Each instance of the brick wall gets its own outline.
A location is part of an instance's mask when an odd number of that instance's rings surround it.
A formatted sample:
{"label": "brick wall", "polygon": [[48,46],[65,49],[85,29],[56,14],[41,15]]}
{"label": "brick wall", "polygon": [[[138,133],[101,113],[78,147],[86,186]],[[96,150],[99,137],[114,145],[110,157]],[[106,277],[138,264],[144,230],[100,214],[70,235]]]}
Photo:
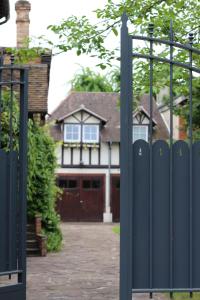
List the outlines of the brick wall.
{"label": "brick wall", "polygon": [[29,65],[29,112],[47,112],[47,107],[48,87],[48,66],[45,64],[38,64],[33,65]]}

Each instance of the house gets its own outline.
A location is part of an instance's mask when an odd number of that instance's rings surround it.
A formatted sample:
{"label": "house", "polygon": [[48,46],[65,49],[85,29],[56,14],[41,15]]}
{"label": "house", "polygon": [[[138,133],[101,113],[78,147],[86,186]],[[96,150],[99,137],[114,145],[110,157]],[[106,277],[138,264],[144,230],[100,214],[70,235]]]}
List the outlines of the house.
{"label": "house", "polygon": [[[62,102],[52,114],[49,120],[51,124],[51,133],[54,139],[58,144],[57,149],[58,167],[56,171],[58,184],[64,190],[61,201],[58,201],[58,210],[63,221],[102,221],[106,222],[119,221],[119,202],[120,180],[120,125],[119,94],[113,93],[71,92],[67,98]],[[133,115],[133,140],[142,139],[148,141],[149,133],[149,95],[144,95]],[[169,135],[168,131],[155,102],[153,104],[153,139],[167,139]]]}
{"label": "house", "polygon": [[[29,78],[28,91],[29,95],[28,102],[28,108],[29,118],[33,119],[36,118],[40,120],[43,124],[48,109],[47,104],[48,95],[49,79],[51,60],[51,52],[44,49],[44,52],[25,65],[29,70]],[[15,49],[19,49],[24,47],[24,43],[29,37],[29,28],[30,20],[29,16],[31,9],[31,5],[29,1],[25,0],[18,0],[15,5],[16,15],[16,30],[17,34],[16,47]],[[5,47],[0,50],[4,57],[4,64],[10,64],[10,56],[9,52],[10,50],[12,54],[12,49],[8,50],[9,49]],[[4,81],[11,74],[4,72]]]}
{"label": "house", "polygon": [[[47,112],[47,103],[50,67],[51,59],[51,53],[48,51],[42,49],[41,54],[30,58],[28,63],[22,65],[22,67],[26,67],[29,71],[28,82],[28,117],[42,124],[44,123]],[[0,48],[0,63],[5,65],[14,63],[14,58],[12,54],[20,50],[24,53],[28,52],[26,46],[24,49],[24,42],[29,36],[29,25],[30,21],[29,16],[31,6],[29,2],[25,0],[20,0],[16,2],[15,6],[17,17],[16,21],[17,25],[16,27],[17,35],[16,47],[11,49],[5,48]],[[27,255],[37,255],[40,253],[42,256],[46,254],[46,237],[41,234],[41,218],[36,215],[35,220],[28,220],[27,229]],[[13,81],[11,82],[19,81],[20,77],[19,72],[15,72],[15,68],[8,67],[10,68],[4,68],[0,75],[1,81],[5,82]],[[12,83],[10,90],[16,92],[16,98],[19,94],[19,84],[16,85]],[[3,89],[7,89],[8,84],[2,87]],[[12,99],[10,102],[12,106]]]}

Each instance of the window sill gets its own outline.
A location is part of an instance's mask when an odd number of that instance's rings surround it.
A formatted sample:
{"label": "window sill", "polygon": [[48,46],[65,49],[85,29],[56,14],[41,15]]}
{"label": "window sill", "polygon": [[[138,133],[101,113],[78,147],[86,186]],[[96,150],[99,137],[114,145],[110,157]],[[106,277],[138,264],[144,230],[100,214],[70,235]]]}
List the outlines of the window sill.
{"label": "window sill", "polygon": [[80,148],[82,145],[83,149],[93,148],[97,149],[95,148],[100,148],[100,144],[98,143],[77,143],[65,142],[63,143],[64,147],[69,148]]}

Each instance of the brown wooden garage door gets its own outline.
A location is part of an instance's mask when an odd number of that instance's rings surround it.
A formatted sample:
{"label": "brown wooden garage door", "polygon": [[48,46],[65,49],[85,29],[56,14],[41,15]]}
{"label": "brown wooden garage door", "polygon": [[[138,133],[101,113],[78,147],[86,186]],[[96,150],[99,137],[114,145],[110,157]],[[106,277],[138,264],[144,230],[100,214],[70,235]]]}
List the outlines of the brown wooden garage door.
{"label": "brown wooden garage door", "polygon": [[112,175],[111,180],[111,208],[113,216],[113,221],[115,222],[119,222],[120,218],[120,176],[118,175]]}
{"label": "brown wooden garage door", "polygon": [[58,184],[63,190],[63,194],[61,198],[57,203],[57,207],[58,211],[61,216],[61,221],[103,221],[104,201],[104,175],[95,175],[69,176],[60,175],[58,178]]}

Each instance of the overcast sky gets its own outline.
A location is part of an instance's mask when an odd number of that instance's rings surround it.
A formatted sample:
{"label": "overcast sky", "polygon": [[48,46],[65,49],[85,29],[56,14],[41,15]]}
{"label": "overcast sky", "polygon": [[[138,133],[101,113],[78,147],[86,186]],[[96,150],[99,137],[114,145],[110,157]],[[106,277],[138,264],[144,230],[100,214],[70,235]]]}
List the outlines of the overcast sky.
{"label": "overcast sky", "polygon": [[[95,19],[95,15],[92,11],[98,8],[103,8],[107,0],[58,0],[54,1],[48,0],[30,0],[32,7],[30,15],[31,22],[30,27],[30,36],[34,36],[47,35],[47,26],[50,24],[54,24],[71,15],[87,15],[90,19]],[[83,57],[78,57],[71,52],[64,55],[59,55],[53,58],[51,72],[51,76],[49,96],[49,111],[50,113],[66,95],[70,88],[69,82],[75,72],[80,69],[80,65],[94,67],[96,62],[91,58]],[[0,46],[16,46],[16,31],[15,24],[16,16],[14,8],[16,0],[10,0],[11,12],[11,17],[8,22],[0,27]]]}

